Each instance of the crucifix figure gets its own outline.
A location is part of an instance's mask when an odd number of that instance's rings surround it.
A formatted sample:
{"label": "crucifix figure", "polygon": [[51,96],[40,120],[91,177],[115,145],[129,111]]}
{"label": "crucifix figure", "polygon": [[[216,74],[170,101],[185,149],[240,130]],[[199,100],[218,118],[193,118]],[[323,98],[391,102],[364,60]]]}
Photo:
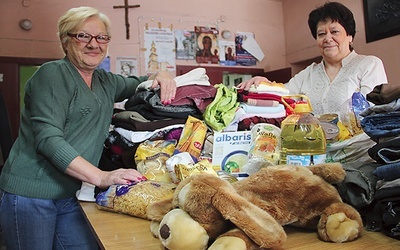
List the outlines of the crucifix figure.
{"label": "crucifix figure", "polygon": [[130,28],[129,19],[129,11],[128,13],[129,8],[136,8],[141,6],[139,5],[130,5],[128,4],[128,0],[124,0],[124,5],[114,6],[113,7],[114,9],[123,8],[125,9],[125,18],[126,34],[126,38],[128,41],[130,37],[129,26]]}

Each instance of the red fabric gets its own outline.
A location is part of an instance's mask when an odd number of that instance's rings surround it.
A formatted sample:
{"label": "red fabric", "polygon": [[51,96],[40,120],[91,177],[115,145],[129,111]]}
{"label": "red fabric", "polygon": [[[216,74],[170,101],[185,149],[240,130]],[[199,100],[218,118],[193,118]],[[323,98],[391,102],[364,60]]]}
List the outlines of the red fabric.
{"label": "red fabric", "polygon": [[182,86],[177,88],[175,98],[170,105],[176,106],[187,105],[195,106],[203,113],[208,105],[214,100],[217,90],[214,86],[192,85],[188,85],[186,86]]}
{"label": "red fabric", "polygon": [[[274,94],[266,93],[253,93],[239,89],[238,92],[238,97],[239,101],[243,102],[247,102],[248,98],[253,99],[269,100],[273,100],[277,101],[282,104],[284,104],[282,101],[282,96]],[[290,98],[284,98],[284,99],[287,104],[291,104],[294,103],[294,100]]]}

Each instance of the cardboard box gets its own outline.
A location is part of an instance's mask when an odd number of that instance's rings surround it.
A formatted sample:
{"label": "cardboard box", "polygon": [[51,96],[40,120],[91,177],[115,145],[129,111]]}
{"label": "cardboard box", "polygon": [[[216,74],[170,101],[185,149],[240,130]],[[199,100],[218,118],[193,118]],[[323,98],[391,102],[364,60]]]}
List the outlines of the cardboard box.
{"label": "cardboard box", "polygon": [[237,132],[214,132],[213,150],[212,163],[215,169],[219,169],[224,170],[230,173],[234,173],[241,172],[241,167],[247,163],[248,159],[248,152],[250,148],[252,137],[251,131],[241,131]]}

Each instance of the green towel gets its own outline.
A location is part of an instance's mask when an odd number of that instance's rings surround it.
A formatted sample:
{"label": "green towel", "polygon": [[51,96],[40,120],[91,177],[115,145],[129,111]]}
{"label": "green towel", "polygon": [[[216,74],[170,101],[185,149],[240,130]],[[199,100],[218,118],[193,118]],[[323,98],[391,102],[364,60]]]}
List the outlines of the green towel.
{"label": "green towel", "polygon": [[218,89],[215,97],[212,103],[208,105],[203,115],[204,120],[209,127],[216,131],[220,131],[227,127],[232,121],[234,117],[239,104],[237,100],[237,91],[233,88],[231,89],[226,86],[222,84],[217,84],[213,86]]}

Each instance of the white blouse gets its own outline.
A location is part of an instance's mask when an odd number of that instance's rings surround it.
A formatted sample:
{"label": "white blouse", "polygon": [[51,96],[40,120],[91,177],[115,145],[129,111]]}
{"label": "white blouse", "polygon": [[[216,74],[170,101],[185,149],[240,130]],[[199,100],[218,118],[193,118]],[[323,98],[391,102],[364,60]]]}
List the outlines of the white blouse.
{"label": "white blouse", "polygon": [[323,60],[319,63],[313,63],[293,77],[285,86],[289,89],[291,94],[304,94],[309,98],[315,115],[331,113],[339,114],[341,107],[352,95],[356,91],[360,91],[365,96],[372,91],[375,86],[387,83],[387,78],[382,61],[378,57],[369,55],[359,55],[353,50],[347,57],[342,60],[342,67],[333,81],[331,82],[325,71]]}

